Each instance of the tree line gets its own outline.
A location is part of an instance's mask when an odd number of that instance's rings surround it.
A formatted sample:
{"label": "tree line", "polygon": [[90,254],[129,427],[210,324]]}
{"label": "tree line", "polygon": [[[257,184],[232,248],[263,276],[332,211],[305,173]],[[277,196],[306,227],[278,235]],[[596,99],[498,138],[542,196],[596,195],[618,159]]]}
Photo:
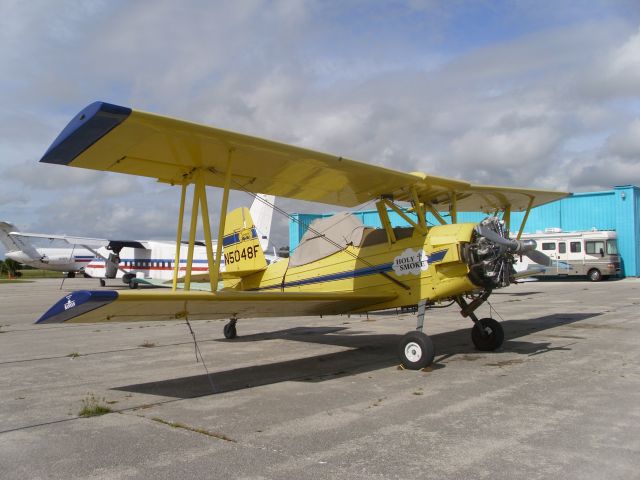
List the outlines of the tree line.
{"label": "tree line", "polygon": [[5,275],[16,277],[21,276],[21,272],[18,271],[21,266],[18,262],[8,258],[4,260],[0,260],[0,276],[7,276]]}

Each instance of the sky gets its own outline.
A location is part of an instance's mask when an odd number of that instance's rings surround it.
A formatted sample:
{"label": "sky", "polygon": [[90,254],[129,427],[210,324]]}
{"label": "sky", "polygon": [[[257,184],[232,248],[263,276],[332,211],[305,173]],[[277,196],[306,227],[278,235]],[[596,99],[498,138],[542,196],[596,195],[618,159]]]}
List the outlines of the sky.
{"label": "sky", "polygon": [[[37,163],[57,135],[82,107],[99,100],[301,146],[404,171],[419,171],[481,183],[581,192],[610,189],[614,186],[640,183],[640,1],[566,0],[461,1],[411,0],[276,1],[114,0],[94,1],[0,0],[0,220],[10,221],[23,231],[128,239],[173,239],[175,234],[180,192],[176,187],[162,186],[149,179]],[[278,199],[277,204],[288,212],[334,211],[335,207]],[[274,215],[273,244],[288,245],[288,218]],[[209,189],[211,223],[217,225],[220,190]],[[251,204],[247,193],[232,194],[231,207]]]}

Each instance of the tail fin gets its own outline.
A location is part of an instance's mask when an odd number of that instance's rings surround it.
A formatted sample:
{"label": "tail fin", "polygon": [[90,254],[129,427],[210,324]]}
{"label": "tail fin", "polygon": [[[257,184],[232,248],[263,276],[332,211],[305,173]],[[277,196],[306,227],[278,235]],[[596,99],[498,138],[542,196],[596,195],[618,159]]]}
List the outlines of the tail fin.
{"label": "tail fin", "polygon": [[231,211],[226,218],[223,242],[223,246],[226,276],[243,277],[265,269],[267,264],[249,209],[244,207]]}
{"label": "tail fin", "polygon": [[10,235],[10,232],[15,232],[16,230],[15,226],[9,223],[0,221],[0,240],[8,252],[21,251],[34,260],[40,259],[41,256],[33,246],[33,245],[19,236]]}
{"label": "tail fin", "polygon": [[273,206],[276,198],[272,195],[258,194],[252,204],[250,211],[250,216],[254,221],[260,244],[263,251],[267,251],[268,246],[273,213]]}

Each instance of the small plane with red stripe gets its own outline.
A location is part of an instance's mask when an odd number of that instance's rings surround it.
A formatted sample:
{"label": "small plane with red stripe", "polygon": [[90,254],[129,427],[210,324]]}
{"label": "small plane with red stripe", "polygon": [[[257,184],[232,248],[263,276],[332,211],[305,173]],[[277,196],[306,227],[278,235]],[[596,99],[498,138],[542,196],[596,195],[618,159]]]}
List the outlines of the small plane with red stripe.
{"label": "small plane with red stripe", "polygon": [[57,271],[66,273],[68,277],[73,278],[77,272],[83,272],[90,263],[94,260],[95,256],[91,251],[83,248],[72,249],[68,248],[37,247],[21,236],[13,224],[2,221],[0,225],[0,241],[6,248],[5,257],[24,265],[43,270]]}
{"label": "small plane with red stripe", "polygon": [[[181,242],[180,254],[176,257],[176,243],[167,241],[151,240],[117,240],[37,233],[18,232],[13,225],[0,221],[0,238],[8,249],[7,257],[28,265],[43,269],[68,272],[69,277],[73,277],[76,272],[82,272],[86,276],[100,279],[101,286],[106,286],[106,279],[120,278],[132,288],[137,288],[141,284],[163,286],[164,282],[171,281],[177,262],[178,270],[182,275],[186,271],[188,242]],[[275,196],[256,194],[250,210],[255,222],[254,237],[259,239],[260,246],[265,252],[265,256],[270,264],[278,258],[275,253],[266,254],[269,242]],[[195,241],[191,269],[194,273],[203,275],[208,273],[207,253],[204,242]],[[25,239],[40,238],[51,240],[61,240],[74,246],[72,248],[42,249],[37,250]],[[221,263],[223,270],[226,260],[223,256]]]}

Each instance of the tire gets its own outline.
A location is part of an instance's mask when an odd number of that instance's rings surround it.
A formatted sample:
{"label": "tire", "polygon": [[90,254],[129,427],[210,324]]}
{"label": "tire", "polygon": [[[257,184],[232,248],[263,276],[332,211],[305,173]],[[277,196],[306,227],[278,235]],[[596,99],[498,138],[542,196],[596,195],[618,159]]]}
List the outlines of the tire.
{"label": "tire", "polygon": [[402,337],[398,346],[398,355],[403,366],[408,369],[413,370],[418,370],[426,367],[432,364],[435,356],[435,351],[432,340],[424,333],[416,330],[409,332]]}
{"label": "tire", "polygon": [[592,268],[594,269],[589,270],[588,275],[589,280],[593,282],[597,282],[602,280],[603,277],[601,272],[596,268]]}
{"label": "tire", "polygon": [[99,280],[100,284],[101,287],[105,287],[106,285],[106,281],[103,279],[101,279]]}
{"label": "tire", "polygon": [[133,280],[132,279],[129,283],[129,288],[132,289],[137,289],[139,288],[139,284]]}
{"label": "tire", "polygon": [[223,331],[225,338],[230,339],[236,338],[237,336],[237,330],[235,324],[229,323],[227,323],[224,327]]}
{"label": "tire", "polygon": [[[504,332],[502,327],[499,322],[492,318],[483,318],[478,321],[478,323],[475,323],[471,331],[471,335],[472,341],[476,348],[481,351],[493,351],[499,348],[503,344],[504,338]],[[480,328],[484,329],[487,335],[483,335]]]}
{"label": "tire", "polygon": [[67,274],[67,278],[73,279],[74,277],[75,279],[75,272],[68,272]]}

